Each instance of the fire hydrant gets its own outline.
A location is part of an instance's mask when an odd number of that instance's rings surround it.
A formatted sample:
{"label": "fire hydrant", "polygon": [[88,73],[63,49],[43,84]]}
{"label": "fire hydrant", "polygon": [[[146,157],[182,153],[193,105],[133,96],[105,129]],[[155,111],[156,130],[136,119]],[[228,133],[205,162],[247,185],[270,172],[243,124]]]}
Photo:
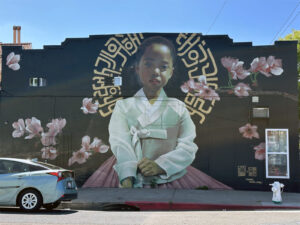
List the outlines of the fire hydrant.
{"label": "fire hydrant", "polygon": [[281,183],[277,181],[276,181],[273,183],[269,185],[272,186],[273,197],[272,200],[274,203],[279,204],[283,201],[282,200],[281,194],[283,191],[284,184]]}

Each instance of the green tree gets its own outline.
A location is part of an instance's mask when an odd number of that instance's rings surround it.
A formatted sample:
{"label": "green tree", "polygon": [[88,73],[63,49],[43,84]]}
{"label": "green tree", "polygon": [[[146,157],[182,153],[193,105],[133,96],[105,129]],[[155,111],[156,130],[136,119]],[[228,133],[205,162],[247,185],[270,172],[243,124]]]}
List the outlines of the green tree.
{"label": "green tree", "polygon": [[[297,60],[298,78],[298,90],[300,90],[300,58],[300,30],[293,30],[291,34],[286,35],[284,38],[280,38],[279,40],[296,40],[298,41],[297,48]],[[298,95],[298,117],[300,121],[300,95]],[[299,136],[300,134],[300,128],[299,130]],[[300,147],[300,141],[299,143],[299,149]]]}
{"label": "green tree", "polygon": [[297,62],[298,76],[300,79],[300,30],[293,30],[291,34],[286,35],[284,38],[280,38],[279,40],[296,40],[298,41],[297,48]]}

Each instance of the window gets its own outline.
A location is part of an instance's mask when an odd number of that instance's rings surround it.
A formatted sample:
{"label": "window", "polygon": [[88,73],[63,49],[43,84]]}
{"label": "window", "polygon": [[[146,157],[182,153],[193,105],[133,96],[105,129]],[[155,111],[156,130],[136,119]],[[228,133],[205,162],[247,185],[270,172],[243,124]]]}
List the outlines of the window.
{"label": "window", "polygon": [[46,86],[47,82],[46,84],[46,79],[44,78],[39,78],[39,86],[42,87]]}
{"label": "window", "polygon": [[18,173],[25,172],[29,171],[29,165],[22,163],[14,161],[7,160],[3,160],[1,161],[0,162],[0,173],[2,170],[2,174],[5,173]]}
{"label": "window", "polygon": [[262,107],[258,108],[253,108],[252,110],[252,114],[253,118],[269,118],[269,108],[265,108]]}
{"label": "window", "polygon": [[47,170],[47,168],[37,165],[33,165],[19,162],[7,160],[0,160],[0,174],[15,173],[27,172],[32,171]]}
{"label": "window", "polygon": [[47,85],[46,79],[44,78],[35,77],[31,77],[30,79],[29,77],[29,86],[32,87],[43,87]]}
{"label": "window", "polygon": [[284,178],[288,179],[289,177],[289,150],[288,133],[288,129],[266,129],[266,177],[269,178]]}
{"label": "window", "polygon": [[116,86],[121,86],[122,84],[122,77],[114,77],[113,82],[115,87]]}
{"label": "window", "polygon": [[37,87],[38,85],[38,78],[36,77],[32,78],[29,78],[29,86],[33,87]]}
{"label": "window", "polygon": [[6,168],[2,160],[0,160],[0,174],[4,174],[8,173]]}

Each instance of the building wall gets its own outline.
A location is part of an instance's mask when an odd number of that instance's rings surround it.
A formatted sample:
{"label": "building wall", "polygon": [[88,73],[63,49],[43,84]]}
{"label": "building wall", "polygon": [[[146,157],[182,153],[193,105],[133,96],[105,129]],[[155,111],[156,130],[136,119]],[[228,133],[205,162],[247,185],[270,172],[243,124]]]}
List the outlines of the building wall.
{"label": "building wall", "polygon": [[2,46],[22,46],[23,49],[32,49],[32,44],[30,43],[18,43],[20,44],[14,43],[4,43],[0,42],[0,86],[1,88],[2,74]]}
{"label": "building wall", "polygon": [[[176,51],[177,59],[174,63],[174,72],[164,89],[168,98],[164,99],[164,104],[171,105],[169,111],[164,111],[152,125],[167,132],[167,139],[160,137],[151,138],[139,137],[145,151],[158,152],[158,146],[164,149],[173,144],[175,149],[180,145],[185,153],[175,155],[176,161],[171,169],[175,170],[176,165],[191,166],[196,169],[188,168],[188,173],[195,177],[179,182],[189,182],[184,188],[227,188],[223,184],[235,189],[258,190],[269,190],[269,184],[275,180],[267,178],[263,148],[256,147],[265,142],[265,129],[270,128],[288,129],[290,174],[290,179],[278,179],[286,185],[288,191],[300,191],[298,136],[296,46],[295,42],[277,42],[271,46],[254,46],[250,43],[234,43],[226,35],[176,34],[146,34],[103,35],[68,39],[59,46],[45,46],[43,50],[24,50],[20,47],[8,46],[3,47],[3,65],[7,56],[12,52],[21,57],[18,71],[3,66],[2,90],[0,101],[0,155],[25,158],[32,157],[75,170],[78,185],[114,187],[118,186],[118,174],[111,168],[115,163],[112,150],[116,153],[115,142],[109,142],[110,133],[108,129],[112,113],[118,100],[127,99],[121,111],[125,114],[122,126],[114,131],[123,130],[120,135],[130,131],[130,124],[135,123],[137,128],[142,128],[140,122],[134,119],[139,114],[135,104],[128,110],[133,95],[142,87],[136,72],[137,51],[145,40],[153,36],[161,36],[172,42]],[[184,145],[180,135],[186,124],[181,117],[186,107],[192,121],[195,126],[196,136],[194,142],[198,148],[193,161],[193,143]],[[261,107],[269,108],[270,118],[253,118],[252,109]],[[160,177],[147,178],[149,186],[159,187]],[[29,83],[36,84],[33,78],[43,78],[42,83],[46,80],[46,86],[31,87]],[[91,98],[97,109],[85,107],[82,101],[86,98]],[[129,162],[136,153],[130,156],[122,153],[118,155],[120,161]],[[136,144],[126,142],[119,148],[136,150]],[[275,59],[276,65],[270,65],[274,70],[267,71],[265,60]],[[18,125],[22,124],[22,119],[27,122],[27,131],[18,130]],[[170,142],[172,126],[176,131],[177,141]],[[114,77],[122,77],[122,86],[114,86]],[[252,96],[259,96],[259,102],[253,102]],[[259,67],[255,67],[255,60],[260,60]],[[164,154],[158,153],[153,159],[158,158]],[[166,156],[163,166],[170,159]],[[39,130],[29,132],[32,127]],[[192,127],[186,135],[193,133]],[[198,80],[206,80],[206,84],[202,83]],[[193,185],[191,179],[198,180]],[[97,142],[96,138],[101,139],[101,143]],[[185,170],[178,169],[178,174]],[[129,148],[123,147],[129,143]],[[247,91],[244,87],[252,89]],[[145,118],[151,120],[152,116]]]}

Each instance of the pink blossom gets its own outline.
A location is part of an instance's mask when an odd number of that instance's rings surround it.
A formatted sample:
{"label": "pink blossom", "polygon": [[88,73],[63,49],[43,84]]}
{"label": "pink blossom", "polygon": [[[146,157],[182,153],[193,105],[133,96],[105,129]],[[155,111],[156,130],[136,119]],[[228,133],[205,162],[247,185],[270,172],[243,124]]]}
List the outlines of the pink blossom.
{"label": "pink blossom", "polygon": [[100,147],[102,144],[102,140],[97,138],[96,136],[90,146],[90,149],[94,151],[95,152],[99,152],[100,148]]}
{"label": "pink blossom", "polygon": [[181,86],[181,90],[185,93],[189,92],[194,93],[195,93],[195,96],[198,96],[204,99],[212,101],[213,100],[220,100],[219,96],[216,92],[216,91],[206,85],[207,84],[206,79],[207,78],[203,75],[200,75],[198,79],[199,82],[195,82],[194,79],[191,79],[186,82],[182,85]]}
{"label": "pink blossom", "polygon": [[73,156],[69,159],[68,164],[70,166],[76,162],[79,164],[84,164],[91,154],[91,153],[88,152],[83,148],[76,152],[73,152]]}
{"label": "pink blossom", "polygon": [[20,69],[20,65],[18,64],[20,60],[20,55],[16,55],[14,54],[16,53],[12,52],[7,56],[6,60],[6,64],[10,69],[15,70],[15,71]]}
{"label": "pink blossom", "polygon": [[239,97],[248,96],[249,96],[248,90],[249,91],[252,89],[246,84],[242,83],[238,83],[234,88],[234,94]]}
{"label": "pink blossom", "polygon": [[198,96],[206,100],[210,100],[210,101],[214,100],[219,101],[220,99],[219,95],[211,88],[207,86],[202,86],[199,90],[199,92],[195,93],[195,96]]}
{"label": "pink blossom", "polygon": [[271,76],[266,71],[268,67],[269,67],[265,57],[259,57],[258,59],[258,57],[254,59],[253,60],[251,64],[250,71],[254,73],[259,72],[267,76]]}
{"label": "pink blossom", "polygon": [[184,93],[188,93],[190,89],[190,88],[187,82],[184,82],[184,84],[180,86],[182,92]]}
{"label": "pink blossom", "polygon": [[92,114],[97,112],[98,106],[99,104],[97,100],[93,105],[92,100],[92,98],[84,98],[82,102],[82,107],[80,108],[83,112],[84,114],[88,114],[88,113]]}
{"label": "pink blossom", "polygon": [[254,137],[257,138],[259,138],[259,135],[257,131],[257,126],[253,125],[253,126],[250,124],[248,123],[244,126],[239,128],[239,132],[243,135],[243,137],[251,139]]}
{"label": "pink blossom", "polygon": [[54,147],[50,146],[51,147],[45,147],[41,149],[42,153],[42,158],[45,159],[49,159],[54,160],[57,156],[57,151]]}
{"label": "pink blossom", "polygon": [[66,123],[66,119],[52,119],[51,123],[47,123],[48,131],[47,133],[42,133],[42,136],[41,141],[44,146],[55,145],[56,145],[56,137],[62,130],[65,127]]}
{"label": "pink blossom", "polygon": [[281,59],[275,59],[275,57],[273,56],[269,56],[267,60],[265,57],[256,58],[252,61],[250,71],[253,72],[259,72],[263,74],[267,77],[270,77],[271,75],[272,74],[277,76],[282,74],[283,72]]}
{"label": "pink blossom", "polygon": [[26,127],[26,131],[30,134],[24,138],[27,139],[31,139],[36,136],[40,136],[40,132],[43,132],[43,128],[41,126],[41,121],[34,117],[31,118],[33,119],[26,119],[25,121]]}
{"label": "pink blossom", "polygon": [[182,91],[182,92],[187,93],[189,92],[190,88],[188,84],[188,82],[185,82],[184,84],[180,86],[180,87]]}
{"label": "pink blossom", "polygon": [[13,123],[12,125],[15,130],[13,131],[12,135],[15,139],[16,138],[23,136],[25,132],[25,126],[24,121],[23,119],[19,119],[18,121]]}
{"label": "pink blossom", "polygon": [[282,60],[280,59],[275,59],[275,57],[273,56],[269,56],[267,60],[267,62],[269,66],[268,71],[270,71],[272,74],[277,76],[282,74],[283,73],[282,64]]}
{"label": "pink blossom", "polygon": [[243,66],[244,62],[237,59],[236,59],[229,57],[224,57],[220,59],[222,60],[221,61],[222,65],[226,68],[231,75],[232,79],[236,80],[239,79],[244,79],[251,74],[249,72],[243,68]]}
{"label": "pink blossom", "polygon": [[90,146],[90,149],[94,151],[95,152],[102,153],[106,153],[108,150],[109,148],[110,147],[102,143],[101,139],[98,139],[96,136]]}
{"label": "pink blossom", "polygon": [[109,146],[108,146],[104,144],[100,146],[99,152],[101,153],[105,153],[109,150]]}
{"label": "pink blossom", "polygon": [[82,145],[81,143],[82,149],[84,149],[85,151],[89,151],[90,149],[90,137],[86,135],[86,137],[85,135],[82,139]]}
{"label": "pink blossom", "polygon": [[263,142],[258,145],[254,147],[255,153],[255,159],[260,160],[264,160],[265,158],[265,154],[266,156],[265,151],[265,143]]}
{"label": "pink blossom", "polygon": [[63,127],[64,128],[66,124],[66,119],[52,119],[51,123],[48,123],[47,126],[49,129],[50,130],[54,133],[56,134],[53,136],[55,136],[62,131]]}
{"label": "pink blossom", "polygon": [[206,83],[206,78],[205,81],[203,79],[204,78],[197,78],[200,79],[200,82],[195,82],[194,79],[190,79],[182,85],[180,86],[181,90],[185,93],[197,91],[201,89],[201,88],[204,84],[204,82]]}
{"label": "pink blossom", "polygon": [[207,83],[206,76],[204,75],[202,75],[198,77],[198,80],[201,85],[206,85]]}
{"label": "pink blossom", "polygon": [[44,146],[56,145],[56,140],[55,138],[58,133],[57,130],[53,129],[48,129],[50,130],[46,133],[42,133],[41,137],[42,135],[41,141]]}

